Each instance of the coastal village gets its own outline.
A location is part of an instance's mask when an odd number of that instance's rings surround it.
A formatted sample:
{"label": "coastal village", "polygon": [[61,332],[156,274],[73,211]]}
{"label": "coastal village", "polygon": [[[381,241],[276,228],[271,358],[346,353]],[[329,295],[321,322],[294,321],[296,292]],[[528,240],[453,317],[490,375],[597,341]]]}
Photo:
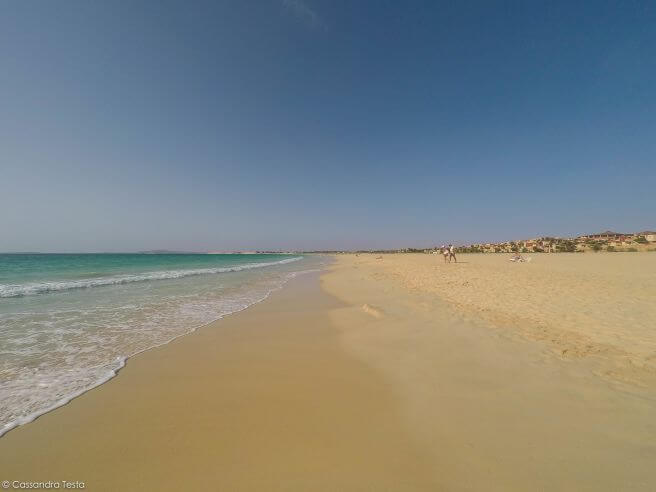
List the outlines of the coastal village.
{"label": "coastal village", "polygon": [[[551,237],[547,236],[530,239],[524,239],[495,243],[478,243],[467,245],[455,245],[455,253],[556,253],[609,252],[656,252],[656,231],[645,231],[633,233],[622,233],[610,231],[605,231],[599,233],[582,235],[574,237]],[[300,251],[263,251],[257,253],[310,253],[333,254],[364,253],[432,253],[441,251],[441,246],[437,245],[429,248],[375,249],[369,250],[322,250]]]}
{"label": "coastal village", "polygon": [[[646,231],[634,233],[621,233],[609,231],[599,233],[583,235],[572,238],[544,237],[510,241],[498,243],[482,243],[456,247],[458,253],[545,253],[601,251],[622,252],[656,251],[656,231]],[[439,248],[432,248],[423,251],[431,252]]]}

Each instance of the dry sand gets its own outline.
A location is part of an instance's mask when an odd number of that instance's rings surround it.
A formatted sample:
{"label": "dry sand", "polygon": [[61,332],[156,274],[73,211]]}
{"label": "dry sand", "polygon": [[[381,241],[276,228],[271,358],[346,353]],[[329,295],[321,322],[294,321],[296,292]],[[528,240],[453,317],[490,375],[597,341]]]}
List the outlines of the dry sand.
{"label": "dry sand", "polygon": [[[347,351],[377,368],[390,380],[404,403],[406,420],[432,452],[433,465],[443,490],[656,490],[656,388],[650,380],[654,333],[656,255],[540,255],[527,264],[511,264],[506,255],[463,255],[461,264],[447,264],[432,255],[384,255],[340,256],[333,272],[323,277],[324,288],[350,305],[330,312]],[[578,348],[583,338],[591,348],[562,358],[562,344]],[[540,336],[522,323],[527,321],[539,323],[538,333],[558,333],[562,338]],[[608,378],[610,367],[615,367],[622,379]],[[606,344],[611,348],[605,352],[593,349]],[[527,292],[533,286],[542,287],[538,292]],[[626,334],[614,340],[612,333]]]}
{"label": "dry sand", "polygon": [[455,266],[429,255],[340,256],[319,284],[316,276],[301,277],[260,304],[130,360],[117,378],[0,439],[0,480],[84,480],[89,490],[297,490],[393,491],[656,490],[656,387],[652,384],[655,254],[619,255],[537,255],[531,263],[514,265],[503,255],[471,255]]}
{"label": "dry sand", "polygon": [[384,255],[382,260],[376,260],[377,255],[361,255],[353,258],[355,268],[372,268],[368,274],[379,281],[389,281],[410,291],[434,294],[456,308],[461,315],[488,321],[509,336],[520,335],[528,339],[544,341],[557,355],[566,358],[596,358],[600,373],[608,378],[645,386],[656,384],[656,254],[617,253],[532,255],[530,263],[513,263],[509,261],[510,255],[496,254],[459,255],[460,263],[445,264],[441,256],[420,254]]}

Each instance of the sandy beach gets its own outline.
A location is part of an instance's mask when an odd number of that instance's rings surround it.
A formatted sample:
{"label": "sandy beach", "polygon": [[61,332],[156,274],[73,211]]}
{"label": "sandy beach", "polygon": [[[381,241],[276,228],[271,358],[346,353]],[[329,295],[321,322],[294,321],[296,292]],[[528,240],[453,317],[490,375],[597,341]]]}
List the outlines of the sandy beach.
{"label": "sandy beach", "polygon": [[435,485],[428,453],[413,437],[402,418],[401,404],[386,380],[373,369],[343,351],[328,312],[342,307],[342,303],[321,291],[316,273],[299,277],[264,302],[131,359],[117,377],[60,408],[0,437],[0,480],[42,481],[53,480],[84,481],[87,490],[434,490]]}
{"label": "sandy beach", "polygon": [[[459,264],[446,264],[435,255],[401,254],[393,255],[340,255],[337,268],[324,278],[324,288],[352,307],[331,312],[347,351],[376,368],[393,383],[404,404],[406,420],[432,452],[433,466],[443,490],[651,490],[656,487],[656,424],[656,388],[652,378],[654,301],[656,297],[656,257],[649,255],[536,255],[530,263],[512,264],[506,255],[461,255]],[[582,339],[587,349],[563,353],[566,348],[579,347]],[[611,345],[608,340],[612,333],[620,334]],[[533,293],[530,286],[543,287]]]}
{"label": "sandy beach", "polygon": [[656,279],[656,254],[536,255],[530,263],[513,265],[505,255],[469,255],[450,265],[433,255],[340,255],[326,273],[302,275],[259,304],[131,359],[117,377],[66,405],[0,437],[0,480],[44,481],[53,480],[85,481],[86,490],[501,490],[653,490],[656,486],[656,388],[654,381]]}
{"label": "sandy beach", "polygon": [[608,379],[646,386],[656,386],[656,331],[653,326],[656,319],[656,254],[592,253],[587,254],[525,255],[532,261],[515,264],[509,261],[510,255],[498,254],[477,254],[461,255],[458,264],[445,264],[439,255],[410,254],[402,255],[385,255],[378,261],[379,255],[358,255],[342,260],[362,272],[361,279],[371,278],[400,287],[407,291],[441,298],[461,316],[474,321],[485,320],[505,335],[541,341],[559,357],[570,359],[594,359],[598,364],[598,372]]}

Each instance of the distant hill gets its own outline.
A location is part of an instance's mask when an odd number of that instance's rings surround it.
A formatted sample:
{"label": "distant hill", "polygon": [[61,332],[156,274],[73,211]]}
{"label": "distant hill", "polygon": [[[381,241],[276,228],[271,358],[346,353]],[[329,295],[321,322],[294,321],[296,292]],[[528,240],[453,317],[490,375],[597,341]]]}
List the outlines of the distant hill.
{"label": "distant hill", "polygon": [[140,251],[136,253],[141,254],[206,254],[204,253],[195,252],[189,251],[182,251],[162,250],[150,250],[146,251]]}
{"label": "distant hill", "polygon": [[8,252],[0,252],[0,254],[13,254],[17,255],[21,254],[24,255],[28,254],[32,255],[39,254],[45,254],[41,252],[25,251],[10,251]]}

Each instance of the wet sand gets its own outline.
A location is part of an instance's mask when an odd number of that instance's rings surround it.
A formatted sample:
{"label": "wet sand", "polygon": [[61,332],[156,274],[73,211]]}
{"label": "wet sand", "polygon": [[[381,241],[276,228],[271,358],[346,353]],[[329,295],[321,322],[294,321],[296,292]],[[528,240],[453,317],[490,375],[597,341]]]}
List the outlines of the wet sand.
{"label": "wet sand", "polygon": [[344,353],[327,312],[342,305],[320,290],[317,274],[298,277],[262,303],[131,359],[117,377],[66,405],[6,434],[0,441],[0,480],[77,480],[85,482],[86,490],[435,490],[435,482],[427,451],[413,438],[401,416],[399,400],[382,377],[364,363]]}

